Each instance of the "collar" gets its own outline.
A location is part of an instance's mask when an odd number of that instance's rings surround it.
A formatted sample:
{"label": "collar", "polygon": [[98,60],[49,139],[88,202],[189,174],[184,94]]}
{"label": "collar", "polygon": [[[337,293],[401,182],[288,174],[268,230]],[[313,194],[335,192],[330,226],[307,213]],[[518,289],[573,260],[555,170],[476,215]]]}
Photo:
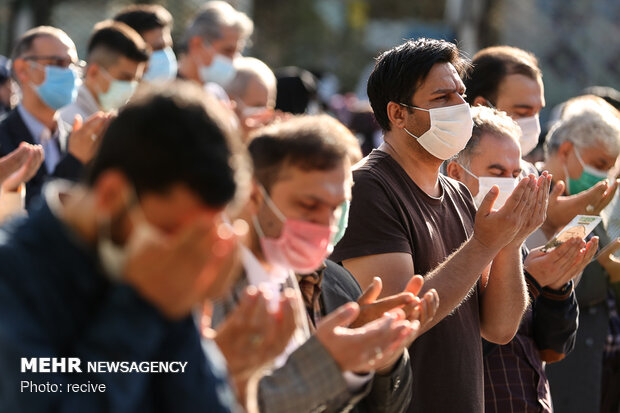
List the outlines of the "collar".
{"label": "collar", "polygon": [[40,144],[45,140],[51,138],[54,134],[54,132],[58,132],[58,137],[65,138],[68,134],[68,130],[65,125],[64,122],[59,120],[58,111],[55,116],[56,126],[56,131],[51,131],[44,125],[21,104],[17,106],[17,110],[23,121],[33,138],[35,144]]}
{"label": "collar", "polygon": [[285,282],[289,275],[289,271],[283,267],[273,266],[271,270],[267,271],[252,252],[248,248],[243,245],[240,245],[241,257],[249,284],[257,286],[264,284],[280,287]]}
{"label": "collar", "polygon": [[75,104],[82,110],[84,114],[88,117],[101,110],[97,101],[91,92],[84,83],[79,88]]}
{"label": "collar", "polygon": [[326,264],[324,260],[321,265],[317,270],[312,273],[308,274],[296,274],[296,278],[298,283],[304,280],[309,281],[316,285],[320,287],[322,282],[324,272],[326,268]]}

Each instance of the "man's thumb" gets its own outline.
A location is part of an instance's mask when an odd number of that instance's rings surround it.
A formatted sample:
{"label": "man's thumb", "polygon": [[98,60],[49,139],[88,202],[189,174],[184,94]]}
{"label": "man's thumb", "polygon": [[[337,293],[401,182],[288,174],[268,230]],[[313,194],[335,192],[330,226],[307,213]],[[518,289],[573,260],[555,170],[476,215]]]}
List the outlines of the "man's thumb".
{"label": "man's thumb", "polygon": [[555,185],[550,194],[549,201],[556,201],[559,196],[563,194],[565,189],[565,185],[563,181],[558,181]]}
{"label": "man's thumb", "polygon": [[359,313],[359,305],[354,302],[350,302],[340,307],[335,311],[323,319],[320,326],[322,328],[327,328],[331,330],[337,327],[345,327],[351,324],[357,317]]}
{"label": "man's thumb", "polygon": [[495,201],[499,194],[499,190],[498,186],[494,185],[489,191],[484,198],[479,208],[478,207],[478,211],[484,215],[490,213]]}

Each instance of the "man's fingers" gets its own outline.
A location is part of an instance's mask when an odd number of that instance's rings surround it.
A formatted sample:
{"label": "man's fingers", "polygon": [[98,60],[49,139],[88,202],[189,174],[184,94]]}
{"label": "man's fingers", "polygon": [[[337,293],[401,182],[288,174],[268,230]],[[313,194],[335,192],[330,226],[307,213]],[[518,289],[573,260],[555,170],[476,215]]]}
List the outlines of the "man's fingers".
{"label": "man's fingers", "polygon": [[414,275],[409,281],[404,291],[407,292],[411,293],[415,296],[418,296],[421,290],[424,283],[424,278],[420,275]]}
{"label": "man's fingers", "polygon": [[561,181],[561,180],[556,183],[549,196],[549,202],[551,203],[557,201],[557,198],[563,194],[565,189],[565,185],[564,181]]}
{"label": "man's fingers", "polygon": [[81,115],[80,114],[76,114],[74,117],[73,125],[72,130],[74,132],[80,129],[83,125],[83,119]]}
{"label": "man's fingers", "polygon": [[382,280],[378,277],[374,277],[371,283],[357,301],[361,305],[369,304],[374,302],[379,296],[382,290]]}
{"label": "man's fingers", "polygon": [[338,327],[345,327],[352,323],[359,314],[359,304],[351,302],[340,307],[330,314],[323,319],[318,325],[317,329],[323,329],[332,330]]}
{"label": "man's fingers", "polygon": [[609,259],[610,256],[620,249],[620,238],[616,238],[615,240],[604,247],[600,252],[599,256],[599,260],[600,262],[601,258],[605,259]]}
{"label": "man's fingers", "polygon": [[495,202],[499,194],[499,189],[495,184],[489,191],[484,198],[479,208],[478,207],[478,212],[485,216],[490,213]]}
{"label": "man's fingers", "polygon": [[407,292],[403,292],[395,295],[384,298],[373,303],[368,305],[372,305],[373,311],[377,314],[382,314],[391,310],[397,308],[408,305],[413,302],[414,298],[412,294]]}
{"label": "man's fingers", "polygon": [[547,254],[553,261],[557,265],[567,258],[567,256],[573,255],[574,251],[579,251],[579,247],[581,243],[579,238],[571,238],[554,249]]}
{"label": "man's fingers", "polygon": [[529,196],[531,190],[530,183],[530,178],[529,176],[522,179],[509,197],[504,205],[500,210],[504,211],[514,212],[519,206],[524,196]]}

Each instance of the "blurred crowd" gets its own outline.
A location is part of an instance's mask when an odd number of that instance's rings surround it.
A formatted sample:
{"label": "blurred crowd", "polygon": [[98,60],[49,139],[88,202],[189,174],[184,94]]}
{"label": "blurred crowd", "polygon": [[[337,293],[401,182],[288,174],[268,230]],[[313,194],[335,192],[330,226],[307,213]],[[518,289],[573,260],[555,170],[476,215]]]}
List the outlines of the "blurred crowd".
{"label": "blurred crowd", "polygon": [[[254,30],[253,20],[224,1],[210,1],[196,11],[182,38],[172,40],[172,16],[162,5],[132,5],[94,26],[82,62],[70,37],[57,27],[34,27],[17,38],[11,56],[0,59],[0,342],[0,411],[13,412],[581,412],[620,413],[620,240],[620,205],[616,195],[620,172],[620,92],[608,87],[593,87],[554,108],[549,123],[541,126],[539,115],[545,104],[543,74],[533,53],[501,44],[481,50],[469,61],[452,42],[426,38],[412,39],[379,54],[367,83],[367,97],[339,91],[337,78],[296,67],[273,68],[259,59],[243,55]],[[84,369],[80,374],[54,368],[25,369],[24,359],[49,358],[59,365],[70,356],[83,361],[180,361],[188,364],[181,373],[106,373]],[[104,391],[62,392],[74,383],[105,385]],[[563,231],[574,220],[598,223],[590,234],[584,226]],[[61,391],[39,390],[44,383],[58,385]]]}

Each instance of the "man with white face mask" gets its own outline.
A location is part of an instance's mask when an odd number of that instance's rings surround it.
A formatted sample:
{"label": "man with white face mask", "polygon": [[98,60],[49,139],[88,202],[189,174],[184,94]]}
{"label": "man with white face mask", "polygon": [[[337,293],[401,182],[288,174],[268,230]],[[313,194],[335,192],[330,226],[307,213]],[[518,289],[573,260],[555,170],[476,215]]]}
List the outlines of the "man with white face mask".
{"label": "man with white face mask", "polygon": [[[549,179],[526,177],[517,186],[502,208],[493,212],[493,204],[499,193],[494,186],[484,198],[477,212],[471,196],[465,186],[439,173],[441,164],[464,148],[471,136],[473,125],[469,107],[462,97],[466,90],[460,77],[467,65],[454,44],[432,39],[419,39],[409,41],[384,53],[379,57],[368,82],[368,94],[376,119],[384,131],[385,143],[357,165],[347,230],[330,258],[350,270],[364,289],[376,274],[384,275],[384,295],[401,291],[414,272],[425,276],[424,288],[436,288],[441,300],[437,315],[410,349],[414,374],[411,412],[430,411],[483,412],[483,365],[480,337],[496,343],[506,343],[514,337],[527,302],[524,282],[521,275],[520,244],[540,223],[538,219],[544,212]],[[484,269],[493,261],[489,278]]]}
{"label": "man with white face mask", "polygon": [[97,24],[89,40],[88,47],[88,63],[83,82],[78,91],[77,98],[75,102],[61,109],[60,114],[63,120],[68,123],[73,123],[76,115],[80,115],[83,120],[100,111],[108,112],[117,110],[128,101],[137,87],[149,58],[150,52],[141,37],[132,29],[123,23],[108,20]]}
{"label": "man with white face mask", "polygon": [[[371,289],[362,297],[362,291],[349,272],[332,262],[323,263],[330,251],[343,202],[350,197],[351,176],[349,157],[349,142],[356,142],[352,134],[336,120],[328,116],[302,116],[260,130],[252,137],[249,148],[254,164],[256,185],[244,217],[246,221],[252,222],[247,248],[242,256],[246,275],[238,288],[248,283],[265,285],[276,297],[283,285],[295,286],[299,293],[298,330],[296,337],[276,363],[276,369],[260,380],[258,394],[260,411],[309,413],[315,411],[337,412],[346,411],[405,412],[411,396],[411,375],[406,348],[417,336],[420,327],[434,315],[438,299],[432,290],[420,301],[411,294],[417,294],[422,284],[422,277],[410,277],[408,290],[379,303],[374,302],[381,289],[381,280],[375,280]],[[215,308],[214,320],[237,305],[232,297]]]}
{"label": "man with white face mask", "polygon": [[[495,345],[484,341],[485,393],[485,412],[527,411],[529,406],[536,406],[536,410],[551,413],[552,407],[549,383],[545,374],[543,361],[548,363],[558,361],[571,351],[574,345],[577,328],[578,307],[571,279],[580,274],[596,251],[596,241],[590,241],[587,246],[581,239],[572,239],[549,253],[543,253],[539,248],[530,252],[525,249],[524,274],[530,295],[531,305],[526,312],[515,338],[505,345]],[[494,184],[501,190],[498,200],[507,198],[512,192],[521,173],[520,130],[517,124],[504,113],[487,107],[479,106],[472,108],[474,124],[472,136],[465,149],[450,160],[447,166],[447,175],[465,184],[474,196],[478,207],[482,196]]]}
{"label": "man with white face mask", "polygon": [[235,69],[233,61],[242,51],[253,30],[253,23],[245,14],[236,10],[229,4],[223,1],[212,1],[206,3],[196,15],[188,26],[180,46],[181,56],[180,54],[178,72],[180,77],[192,80],[205,85],[209,91],[222,99],[226,96],[222,89],[235,77]]}

